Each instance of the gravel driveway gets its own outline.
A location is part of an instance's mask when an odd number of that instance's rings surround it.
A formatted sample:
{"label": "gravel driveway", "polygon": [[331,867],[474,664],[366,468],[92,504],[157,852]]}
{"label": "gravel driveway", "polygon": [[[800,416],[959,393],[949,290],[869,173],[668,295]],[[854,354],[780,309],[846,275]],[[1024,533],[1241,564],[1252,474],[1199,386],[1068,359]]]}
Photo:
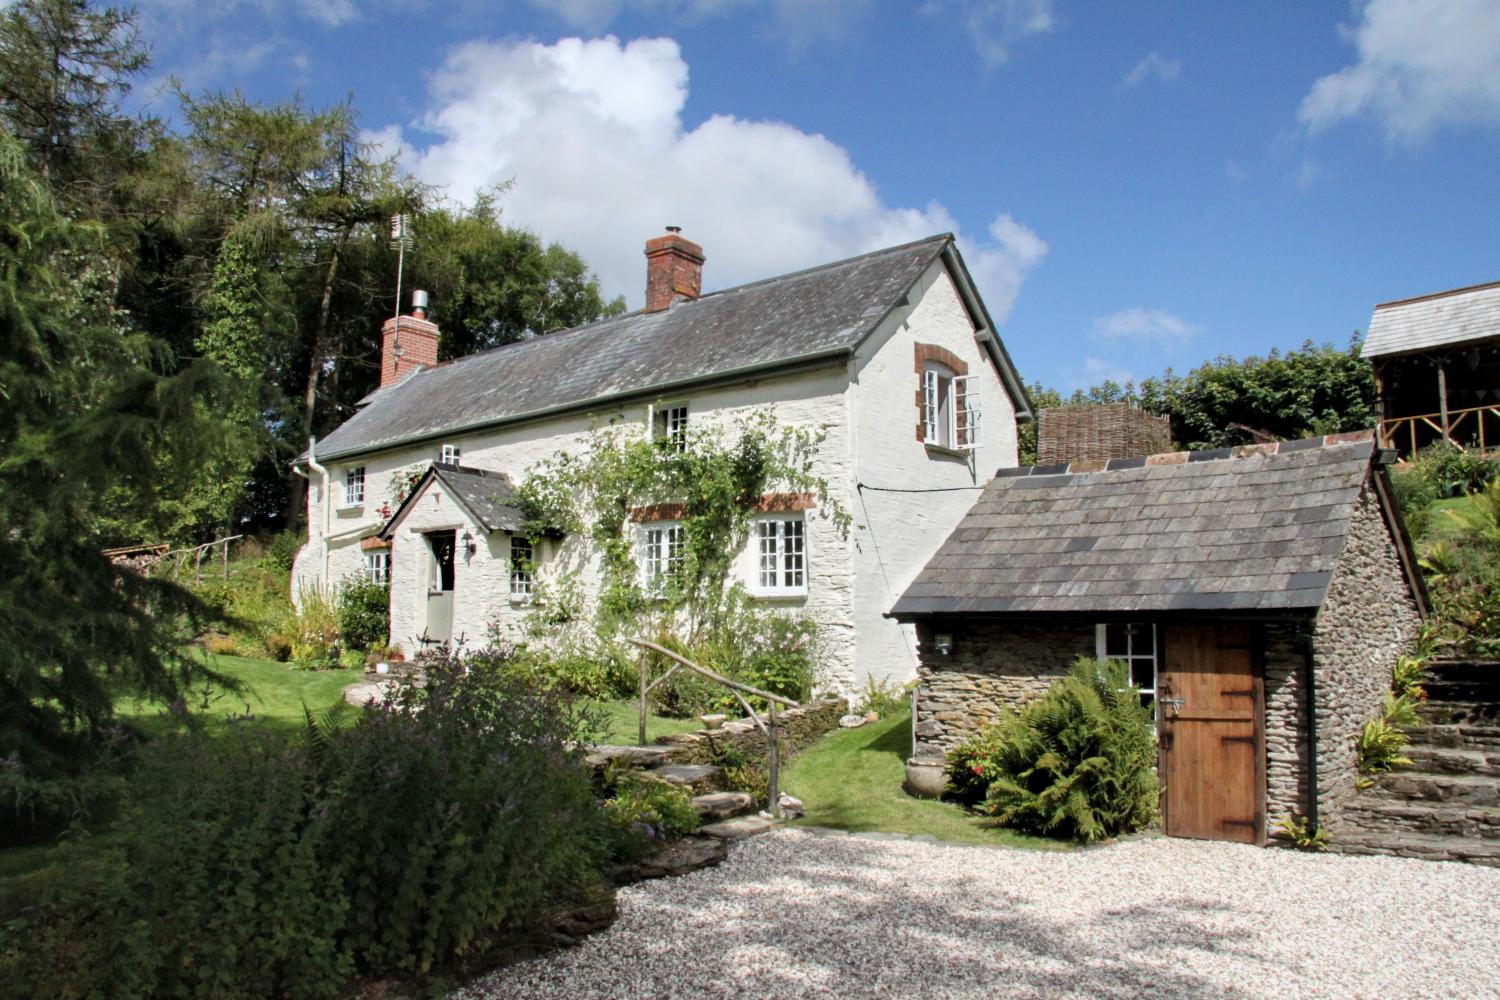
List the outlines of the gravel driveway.
{"label": "gravel driveway", "polygon": [[618,923],[582,946],[501,971],[455,996],[471,998],[801,997],[1279,997],[1497,997],[1500,988],[1500,869],[1399,859],[1312,855],[1238,845],[1153,838],[1063,854],[822,835],[787,829],[738,845],[721,867],[622,889]]}

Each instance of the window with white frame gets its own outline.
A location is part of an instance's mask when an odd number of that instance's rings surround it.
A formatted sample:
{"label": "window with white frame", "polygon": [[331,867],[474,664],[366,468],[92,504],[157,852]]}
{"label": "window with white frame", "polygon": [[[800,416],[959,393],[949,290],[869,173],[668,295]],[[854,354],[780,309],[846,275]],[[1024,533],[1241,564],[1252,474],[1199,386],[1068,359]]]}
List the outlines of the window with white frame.
{"label": "window with white frame", "polygon": [[1096,658],[1121,661],[1127,665],[1132,685],[1139,689],[1143,706],[1154,706],[1157,688],[1158,643],[1157,630],[1155,624],[1129,623],[1110,623],[1096,625]]}
{"label": "window with white frame", "polygon": [[643,526],[641,530],[639,564],[641,569],[642,585],[649,593],[661,594],[667,581],[675,580],[681,572],[684,540],[683,526],[676,522],[659,522]]}
{"label": "window with white frame", "polygon": [[388,550],[372,550],[364,553],[364,566],[366,579],[371,583],[384,586],[389,584],[389,573],[390,559]]}
{"label": "window with white frame", "polygon": [[923,367],[922,395],[923,403],[923,443],[949,449],[967,451],[976,449],[980,443],[980,415],[978,386],[970,375],[956,375],[945,365],[930,363]]}
{"label": "window with white frame", "polygon": [[364,466],[346,468],[344,486],[344,506],[355,506],[363,503],[365,494],[365,470]]}
{"label": "window with white frame", "polygon": [[461,452],[461,446],[454,444],[446,443],[441,446],[439,460],[441,464],[458,466],[460,464]]}
{"label": "window with white frame", "polygon": [[653,412],[652,425],[652,435],[674,450],[681,451],[686,450],[689,413],[687,402],[656,407]]}
{"label": "window with white frame", "polygon": [[802,516],[792,517],[775,517],[758,519],[754,525],[755,567],[752,583],[752,592],[760,596],[798,596],[807,594],[807,561],[805,521]]}
{"label": "window with white frame", "polygon": [[509,583],[510,595],[513,599],[529,600],[533,594],[534,586],[534,551],[530,540],[524,536],[512,535],[510,546],[510,570]]}

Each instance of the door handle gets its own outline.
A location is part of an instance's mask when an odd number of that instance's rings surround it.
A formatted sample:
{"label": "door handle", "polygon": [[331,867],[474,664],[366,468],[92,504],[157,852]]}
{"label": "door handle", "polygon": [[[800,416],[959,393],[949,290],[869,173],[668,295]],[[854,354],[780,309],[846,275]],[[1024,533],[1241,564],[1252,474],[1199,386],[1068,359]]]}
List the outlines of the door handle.
{"label": "door handle", "polygon": [[1180,713],[1185,705],[1184,699],[1180,698],[1169,698],[1163,697],[1158,699],[1159,703],[1171,709],[1174,716]]}

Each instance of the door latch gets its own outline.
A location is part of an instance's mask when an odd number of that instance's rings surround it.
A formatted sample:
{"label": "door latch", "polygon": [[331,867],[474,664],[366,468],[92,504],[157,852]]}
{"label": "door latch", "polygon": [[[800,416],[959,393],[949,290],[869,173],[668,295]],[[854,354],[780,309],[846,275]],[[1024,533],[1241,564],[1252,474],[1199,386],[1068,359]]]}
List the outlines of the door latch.
{"label": "door latch", "polygon": [[1171,709],[1174,715],[1179,714],[1185,704],[1184,698],[1170,698],[1164,697],[1158,699],[1161,704]]}

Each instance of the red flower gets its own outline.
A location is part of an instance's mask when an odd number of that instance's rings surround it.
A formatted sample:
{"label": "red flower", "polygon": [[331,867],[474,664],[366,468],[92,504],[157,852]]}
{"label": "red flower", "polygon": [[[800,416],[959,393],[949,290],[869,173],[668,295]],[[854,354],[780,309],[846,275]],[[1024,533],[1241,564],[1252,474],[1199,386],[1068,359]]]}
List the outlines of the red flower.
{"label": "red flower", "polygon": [[983,771],[981,764],[976,763],[971,767],[975,775],[982,776]]}

